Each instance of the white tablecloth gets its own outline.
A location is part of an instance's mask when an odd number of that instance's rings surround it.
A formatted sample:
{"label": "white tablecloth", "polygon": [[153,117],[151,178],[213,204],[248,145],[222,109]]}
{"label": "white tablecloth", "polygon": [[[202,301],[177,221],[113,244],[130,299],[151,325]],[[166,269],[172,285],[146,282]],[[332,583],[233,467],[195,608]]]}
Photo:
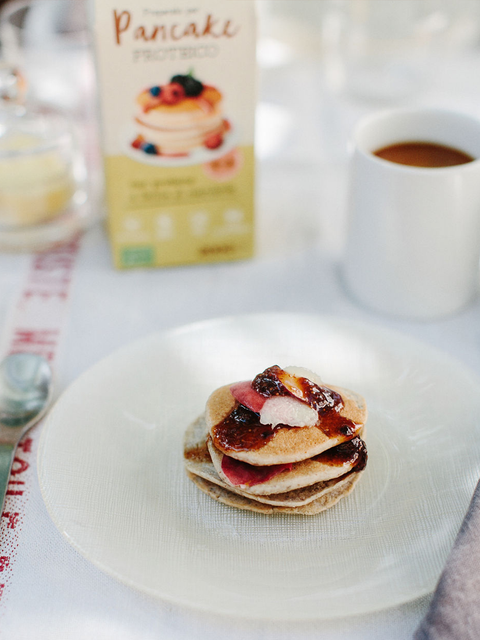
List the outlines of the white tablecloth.
{"label": "white tablecloth", "polygon": [[[101,224],[87,233],[82,240],[72,286],[62,351],[57,361],[58,391],[62,391],[85,370],[115,349],[149,333],[215,317],[266,311],[284,311],[336,315],[392,327],[445,350],[480,373],[480,300],[454,317],[426,323],[381,317],[357,305],[344,291],[340,276],[345,224],[344,208],[347,176],[346,142],[352,125],[360,115],[378,106],[330,94],[324,86],[319,61],[303,59],[271,70],[262,77],[259,114],[258,233],[257,253],[254,260],[236,263],[118,272],[112,268],[107,238]],[[70,546],[49,518],[40,495],[33,452],[27,478],[28,490],[22,518],[15,530],[16,549],[4,549],[0,540],[0,556],[11,558],[0,574],[7,586],[0,600],[0,637],[9,640],[85,639],[108,640],[166,639],[231,640],[337,640],[409,639],[428,607],[429,597],[378,613],[349,618],[347,601],[343,620],[281,623],[226,618],[199,613],[144,596],[99,571]],[[457,108],[480,117],[480,55],[470,52],[438,61],[426,78],[424,90],[406,102]],[[6,327],[32,256],[27,255],[0,255],[0,327]],[[37,447],[41,425],[33,431],[33,450]]]}

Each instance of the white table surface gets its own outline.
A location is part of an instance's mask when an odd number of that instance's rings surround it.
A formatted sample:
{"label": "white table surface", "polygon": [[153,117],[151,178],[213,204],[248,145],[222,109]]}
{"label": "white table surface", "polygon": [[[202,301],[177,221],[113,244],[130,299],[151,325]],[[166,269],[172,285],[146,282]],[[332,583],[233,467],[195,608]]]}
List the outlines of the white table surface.
{"label": "white table surface", "polygon": [[[320,63],[311,57],[262,72],[259,117],[258,214],[257,254],[253,260],[235,263],[120,272],[112,268],[107,238],[101,223],[83,237],[72,287],[66,339],[58,364],[58,387],[60,391],[101,358],[124,345],[147,334],[208,318],[265,311],[284,311],[336,315],[391,327],[443,349],[480,373],[480,300],[456,316],[426,323],[382,317],[357,305],[344,291],[340,278],[345,224],[344,206],[347,180],[346,140],[356,118],[380,106],[331,95],[323,84]],[[34,471],[30,476],[30,492],[9,577],[8,593],[0,600],[0,637],[10,640],[83,639],[87,638],[119,640],[149,639],[248,640],[337,640],[409,639],[428,607],[429,597],[372,615],[349,617],[347,601],[343,620],[283,623],[251,621],[203,614],[144,596],[99,571],[76,552],[55,528],[43,505]],[[437,61],[428,74],[423,90],[403,103],[455,107],[480,117],[480,55],[474,51]],[[5,325],[31,257],[27,255],[0,255],[0,327]]]}

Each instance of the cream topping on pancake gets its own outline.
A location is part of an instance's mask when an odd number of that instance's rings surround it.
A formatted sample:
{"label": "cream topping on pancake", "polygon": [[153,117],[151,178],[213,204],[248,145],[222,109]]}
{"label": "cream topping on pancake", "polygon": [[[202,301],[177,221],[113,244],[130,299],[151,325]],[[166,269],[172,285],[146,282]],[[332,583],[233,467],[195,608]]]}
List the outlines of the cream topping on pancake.
{"label": "cream topping on pancake", "polygon": [[314,426],[318,420],[318,415],[315,410],[299,400],[295,398],[287,396],[276,396],[266,400],[259,414],[261,424],[275,426],[282,424],[293,427],[297,427]]}
{"label": "cream topping on pancake", "polygon": [[307,379],[318,386],[322,386],[323,382],[318,375],[308,369],[297,367],[287,367],[281,371],[283,375],[281,379],[282,385],[287,385],[285,389],[286,395],[275,395],[269,398],[260,393],[254,388],[255,380],[251,382],[247,381],[235,384],[231,386],[232,395],[242,404],[253,411],[259,413],[261,424],[275,426],[281,424],[293,427],[315,426],[318,420],[318,412],[306,402],[303,391],[296,381],[303,378]]}
{"label": "cream topping on pancake", "polygon": [[306,378],[317,385],[320,386],[324,385],[322,378],[316,373],[308,368],[296,366],[288,366],[284,368],[284,371],[294,376],[298,377],[302,377]]}

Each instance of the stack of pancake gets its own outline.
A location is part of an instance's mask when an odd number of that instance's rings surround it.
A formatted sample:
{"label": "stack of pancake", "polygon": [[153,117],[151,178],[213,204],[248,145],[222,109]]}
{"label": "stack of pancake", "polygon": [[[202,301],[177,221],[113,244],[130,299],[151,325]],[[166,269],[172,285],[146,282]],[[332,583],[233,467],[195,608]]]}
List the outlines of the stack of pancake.
{"label": "stack of pancake", "polygon": [[267,514],[286,513],[313,515],[330,507],[352,491],[365,469],[367,458],[366,446],[362,438],[367,415],[365,401],[360,395],[343,388],[325,384],[311,371],[297,367],[282,369],[275,365],[257,376],[252,381],[236,383],[219,388],[208,399],[205,412],[188,428],[185,438],[184,455],[187,474],[202,491],[226,505]]}
{"label": "stack of pancake", "polygon": [[217,135],[222,137],[225,132],[225,126],[222,95],[216,88],[205,85],[201,93],[197,96],[186,96],[174,104],[168,104],[157,101],[151,96],[151,92],[155,87],[146,89],[137,97],[135,119],[137,132],[144,138],[146,142],[155,145],[161,155],[187,154],[195,148],[201,147],[210,136]]}

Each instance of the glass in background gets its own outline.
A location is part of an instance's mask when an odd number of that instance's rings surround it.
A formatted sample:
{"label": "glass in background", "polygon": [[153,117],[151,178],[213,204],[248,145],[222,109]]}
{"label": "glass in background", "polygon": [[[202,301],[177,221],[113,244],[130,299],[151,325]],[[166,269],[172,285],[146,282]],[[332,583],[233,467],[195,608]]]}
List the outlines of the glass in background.
{"label": "glass in background", "polygon": [[23,102],[24,84],[22,74],[4,62],[0,67],[0,249],[6,251],[40,251],[69,240],[83,227],[87,202],[85,161],[78,148],[77,139],[68,118],[53,110]]}
{"label": "glass in background", "polygon": [[315,57],[322,61],[323,71],[331,90],[374,101],[397,101],[408,97],[421,89],[428,70],[427,66],[433,56],[454,55],[460,51],[479,44],[480,34],[480,3],[476,0],[259,0],[261,20],[270,41],[277,43],[277,50],[287,47],[293,57]]}
{"label": "glass in background", "polygon": [[96,99],[96,79],[88,25],[86,0],[9,0],[0,9],[0,37],[2,58],[9,64],[20,70],[26,82],[26,104],[32,106],[34,111],[51,112],[57,119],[62,118],[68,125],[75,140],[72,144],[72,154],[82,156],[85,169],[82,184],[88,196],[72,218],[72,231],[74,219],[79,230],[87,228],[103,217],[103,181]]}
{"label": "glass in background", "polygon": [[322,5],[321,36],[325,71],[328,83],[333,90],[342,91],[357,98],[380,102],[399,102],[421,93],[436,56],[455,55],[459,50],[478,43],[480,7],[476,0],[326,0]]}
{"label": "glass in background", "polygon": [[[480,6],[479,0],[257,0],[259,15],[259,34],[260,102],[258,112],[257,142],[264,187],[261,207],[268,215],[268,251],[278,253],[313,244],[341,256],[344,249],[346,226],[346,171],[351,133],[357,120],[370,111],[400,105],[405,106],[436,104],[445,108],[460,108],[474,115],[479,108],[480,83],[478,79]],[[309,239],[299,237],[301,225],[295,224],[298,214],[307,220]]]}
{"label": "glass in background", "polygon": [[0,40],[2,44],[2,56],[9,62],[22,69],[28,81],[29,100],[52,105],[84,118],[91,108],[91,101],[95,91],[95,72],[91,53],[87,17],[87,9],[85,0],[13,0],[5,4],[0,12]]}

